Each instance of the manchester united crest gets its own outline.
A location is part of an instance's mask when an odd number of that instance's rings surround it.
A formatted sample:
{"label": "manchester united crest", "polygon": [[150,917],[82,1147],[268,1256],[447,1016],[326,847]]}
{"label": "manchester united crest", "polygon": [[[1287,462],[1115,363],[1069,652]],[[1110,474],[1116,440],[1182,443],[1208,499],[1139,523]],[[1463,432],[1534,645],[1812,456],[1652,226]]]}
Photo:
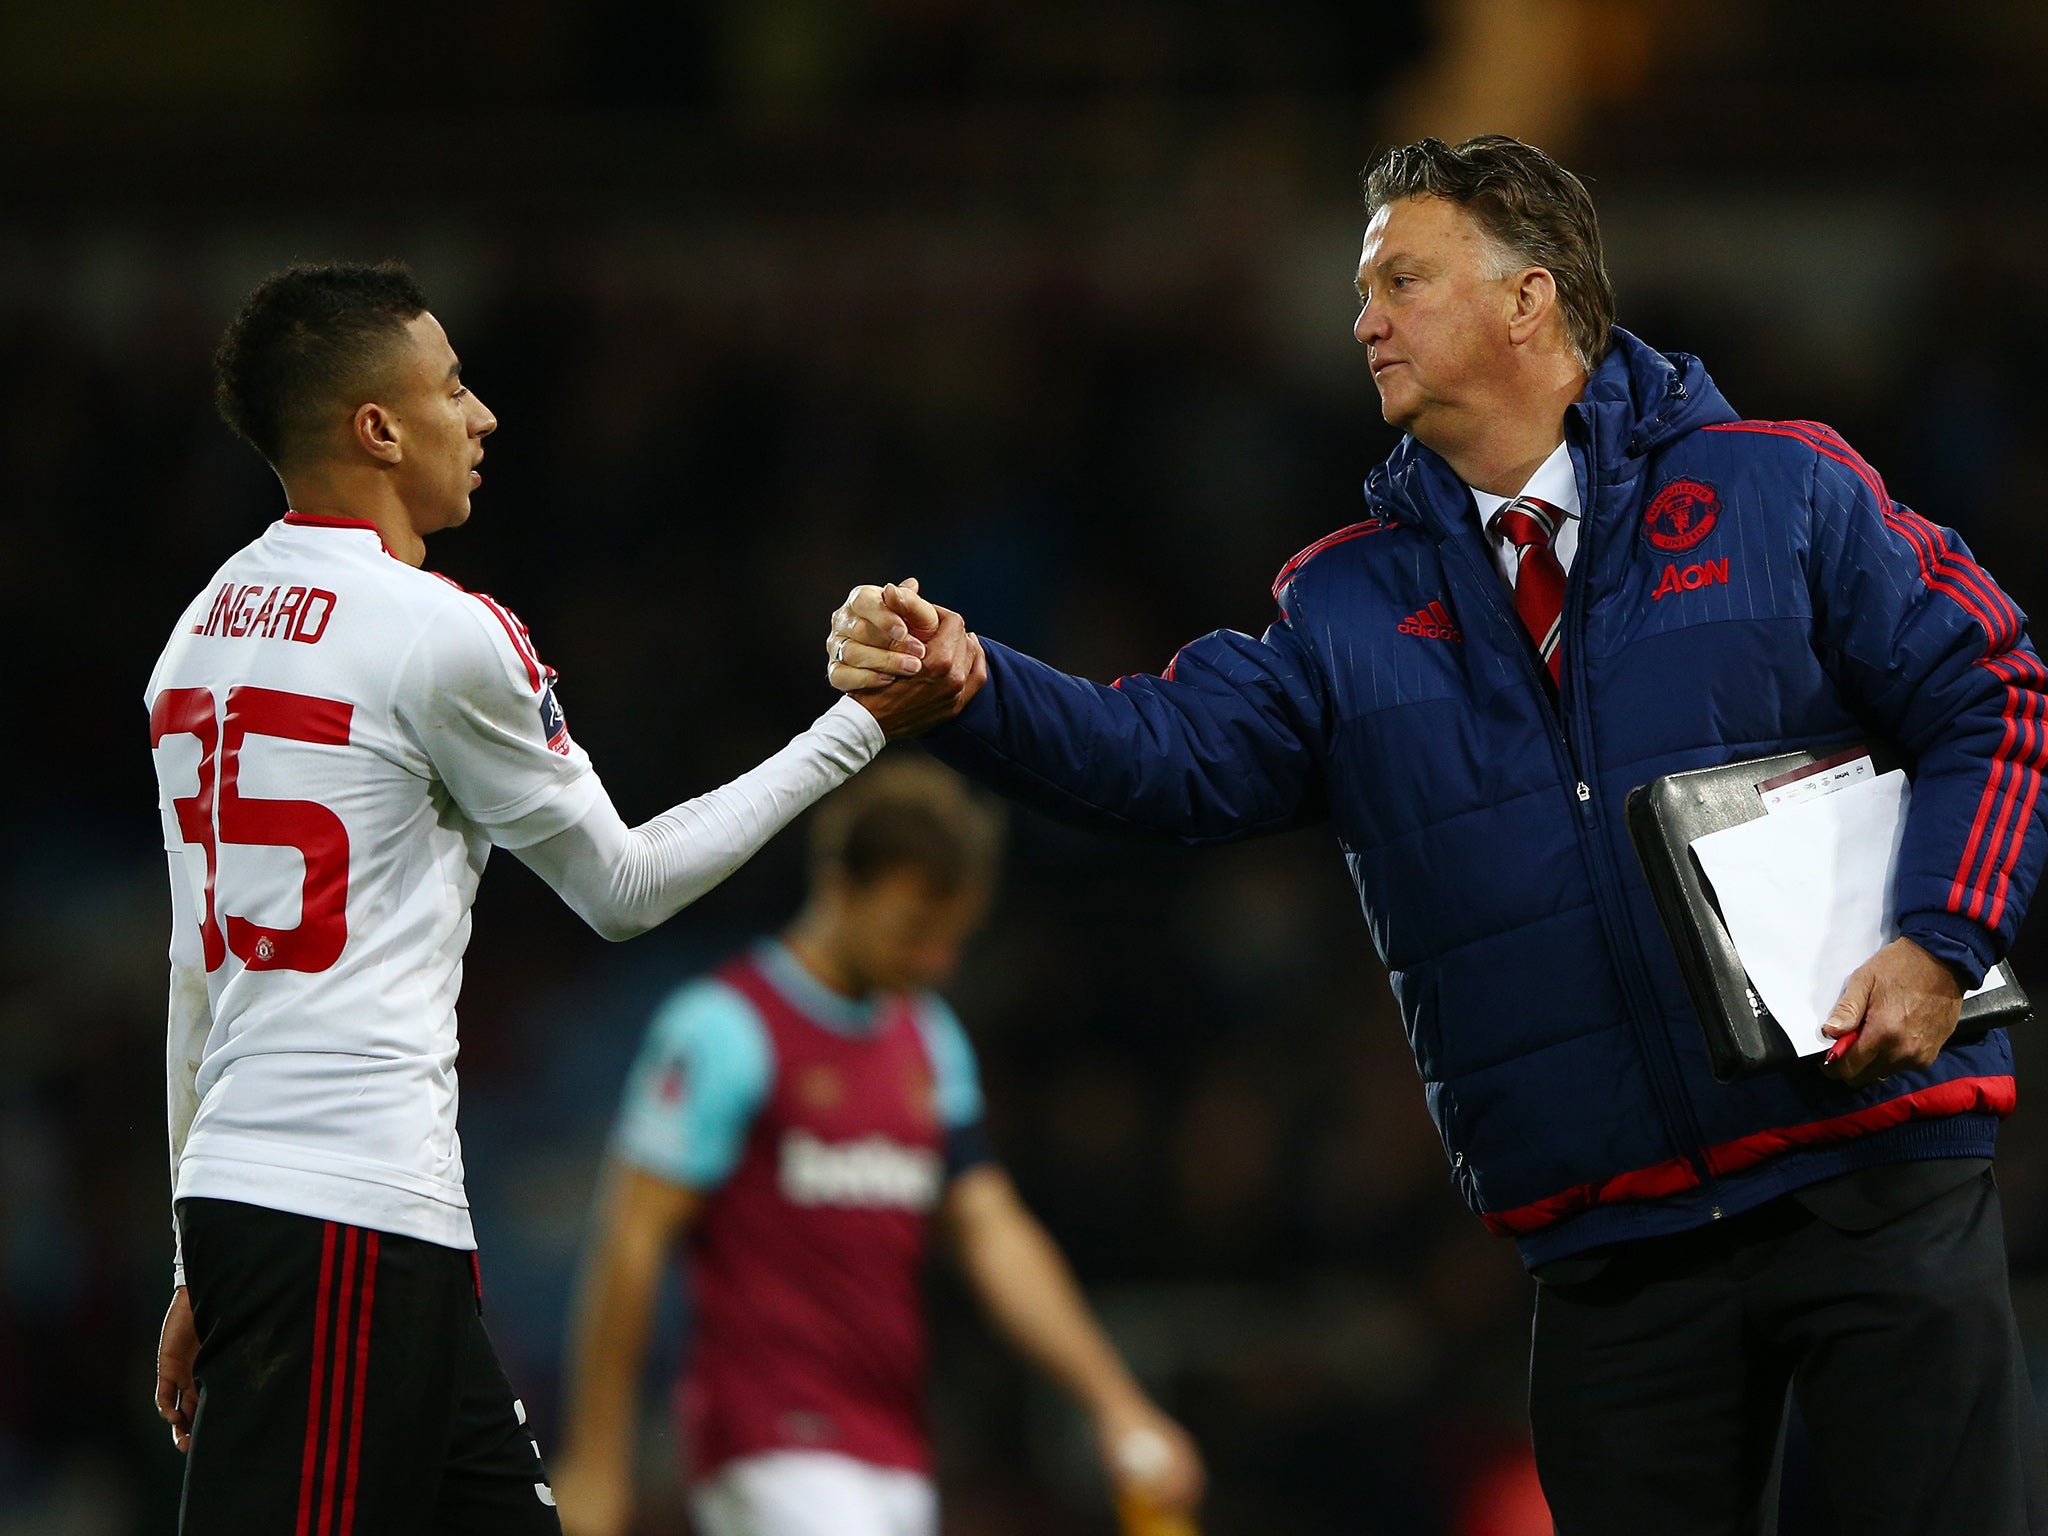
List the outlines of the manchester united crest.
{"label": "manchester united crest", "polygon": [[1714,487],[1704,482],[1679,478],[1664,485],[1650,502],[1643,519],[1643,535],[1654,548],[1667,553],[1679,553],[1691,550],[1706,538],[1718,521],[1718,493]]}

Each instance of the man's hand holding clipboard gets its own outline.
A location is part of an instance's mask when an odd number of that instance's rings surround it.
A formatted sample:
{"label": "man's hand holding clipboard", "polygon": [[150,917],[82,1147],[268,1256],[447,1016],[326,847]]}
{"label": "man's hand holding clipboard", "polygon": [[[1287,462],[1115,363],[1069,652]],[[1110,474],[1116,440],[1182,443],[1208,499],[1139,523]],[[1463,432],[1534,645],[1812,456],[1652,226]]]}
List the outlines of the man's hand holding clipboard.
{"label": "man's hand holding clipboard", "polygon": [[1628,797],[1627,821],[1656,905],[1701,1021],[1717,1077],[1727,1081],[1810,1057],[1830,1078],[1857,1089],[1930,1064],[1953,1038],[1972,1039],[2030,1016],[2028,998],[2003,961],[1967,994],[1957,974],[1917,943],[1902,936],[1886,914],[1909,789],[1895,753],[1858,743],[1666,775]]}
{"label": "man's hand holding clipboard", "polygon": [[1963,991],[1956,974],[1911,939],[1900,937],[1887,944],[1852,974],[1823,1028],[1836,1042],[1823,1057],[1823,1070],[1854,1089],[1884,1080],[1897,1071],[1929,1066],[1959,1024]]}

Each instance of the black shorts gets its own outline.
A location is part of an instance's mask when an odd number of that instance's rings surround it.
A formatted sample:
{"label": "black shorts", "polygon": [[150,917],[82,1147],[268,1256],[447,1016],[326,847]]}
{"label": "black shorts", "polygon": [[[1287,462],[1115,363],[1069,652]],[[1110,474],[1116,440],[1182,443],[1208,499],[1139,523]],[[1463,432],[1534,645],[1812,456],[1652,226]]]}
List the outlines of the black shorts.
{"label": "black shorts", "polygon": [[418,1240],[234,1202],[190,1198],[178,1203],[185,1267],[200,1343],[196,1366],[198,1398],[181,1504],[180,1536],[557,1536],[560,1526],[536,1442],[482,1326],[473,1254]]}

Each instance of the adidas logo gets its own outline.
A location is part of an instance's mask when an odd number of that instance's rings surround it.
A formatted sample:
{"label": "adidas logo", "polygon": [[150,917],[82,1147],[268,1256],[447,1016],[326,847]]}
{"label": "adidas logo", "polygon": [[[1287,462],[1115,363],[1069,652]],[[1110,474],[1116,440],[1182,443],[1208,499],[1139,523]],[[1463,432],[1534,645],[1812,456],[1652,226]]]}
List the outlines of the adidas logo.
{"label": "adidas logo", "polygon": [[1440,600],[1436,600],[1399,623],[1397,632],[1431,639],[1439,639],[1462,642],[1463,635]]}

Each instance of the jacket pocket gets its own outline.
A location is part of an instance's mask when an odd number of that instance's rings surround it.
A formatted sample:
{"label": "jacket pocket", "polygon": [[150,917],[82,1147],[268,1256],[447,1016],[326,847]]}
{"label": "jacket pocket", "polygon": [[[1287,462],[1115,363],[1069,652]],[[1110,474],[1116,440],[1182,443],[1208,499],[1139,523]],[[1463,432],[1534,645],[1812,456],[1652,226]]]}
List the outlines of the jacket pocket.
{"label": "jacket pocket", "polygon": [[1433,1080],[1425,1087],[1428,1106],[1448,1158],[1453,1182],[1468,1206],[1476,1214],[1485,1214],[1485,1207],[1479,1193],[1476,1176],[1465,1154],[1460,1126],[1457,1100],[1447,1084]]}

